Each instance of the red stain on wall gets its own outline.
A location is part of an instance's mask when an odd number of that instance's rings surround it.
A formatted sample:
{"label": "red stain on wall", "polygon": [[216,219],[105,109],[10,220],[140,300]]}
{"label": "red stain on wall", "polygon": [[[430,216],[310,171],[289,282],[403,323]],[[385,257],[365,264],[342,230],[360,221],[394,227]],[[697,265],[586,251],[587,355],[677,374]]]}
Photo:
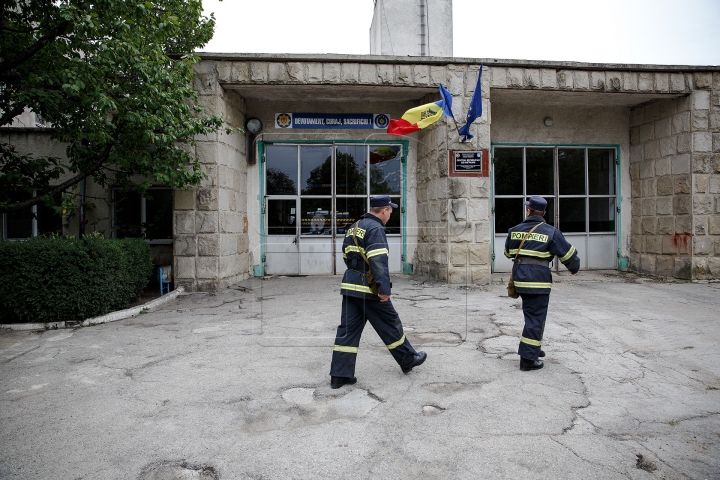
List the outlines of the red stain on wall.
{"label": "red stain on wall", "polygon": [[673,237],[673,244],[677,253],[687,253],[689,252],[688,248],[688,244],[693,234],[685,232],[686,233],[675,233]]}

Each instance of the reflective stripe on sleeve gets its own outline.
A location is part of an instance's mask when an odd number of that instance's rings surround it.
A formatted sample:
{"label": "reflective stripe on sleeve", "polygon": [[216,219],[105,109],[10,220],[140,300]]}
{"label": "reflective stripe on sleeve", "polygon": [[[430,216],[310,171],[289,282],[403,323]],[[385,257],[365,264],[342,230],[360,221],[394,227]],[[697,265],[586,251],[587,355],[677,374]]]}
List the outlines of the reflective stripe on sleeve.
{"label": "reflective stripe on sleeve", "polygon": [[394,349],[399,346],[403,344],[405,340],[405,334],[403,334],[400,340],[399,340],[388,345],[387,346],[388,349],[390,350]]}
{"label": "reflective stripe on sleeve", "polygon": [[523,343],[533,346],[541,346],[541,341],[528,338],[523,336],[520,341]]}
{"label": "reflective stripe on sleeve", "polygon": [[568,252],[563,256],[560,259],[561,262],[564,262],[572,257],[576,251],[575,247],[573,246],[571,246]]}
{"label": "reflective stripe on sleeve", "polygon": [[523,288],[548,289],[552,288],[552,283],[544,282],[525,282],[514,280],[514,284],[516,288]]}
{"label": "reflective stripe on sleeve", "polygon": [[367,286],[348,283],[341,283],[341,289],[371,294],[373,293],[371,289]]}
{"label": "reflective stripe on sleeve", "polygon": [[384,254],[389,256],[389,250],[385,248],[381,248],[379,249],[375,249],[368,252],[367,252],[366,256],[369,258],[379,255]]}
{"label": "reflective stripe on sleeve", "polygon": [[339,345],[335,344],[333,350],[334,351],[346,353],[352,353],[357,354],[358,350],[358,347],[347,346]]}

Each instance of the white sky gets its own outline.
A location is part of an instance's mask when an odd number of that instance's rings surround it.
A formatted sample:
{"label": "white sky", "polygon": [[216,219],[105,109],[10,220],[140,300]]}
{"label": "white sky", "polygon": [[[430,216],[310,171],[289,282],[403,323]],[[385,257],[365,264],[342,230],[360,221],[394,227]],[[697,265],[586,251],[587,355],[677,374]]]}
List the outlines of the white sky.
{"label": "white sky", "polygon": [[[579,61],[583,62],[694,65],[720,65],[720,0],[453,0],[454,57]],[[369,54],[369,32],[373,11],[373,0],[271,0],[267,1],[233,0],[203,0],[206,15],[214,11],[217,22],[215,36],[202,51],[209,52],[240,53],[312,53]]]}

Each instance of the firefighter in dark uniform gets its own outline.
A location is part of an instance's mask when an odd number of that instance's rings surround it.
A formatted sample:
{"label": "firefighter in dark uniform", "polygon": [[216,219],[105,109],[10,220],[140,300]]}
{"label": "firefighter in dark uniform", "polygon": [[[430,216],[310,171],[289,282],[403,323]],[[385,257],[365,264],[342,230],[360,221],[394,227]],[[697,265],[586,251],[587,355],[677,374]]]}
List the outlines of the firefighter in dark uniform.
{"label": "firefighter in dark uniform", "polygon": [[338,327],[331,363],[331,387],[335,389],[347,384],[356,384],[355,371],[356,361],[360,340],[366,321],[369,321],[403,371],[407,373],[425,361],[427,355],[423,352],[416,352],[406,337],[398,314],[390,301],[391,287],[388,264],[389,251],[384,227],[397,204],[391,203],[389,195],[371,197],[370,204],[370,212],[365,214],[347,231],[343,245],[343,257],[347,268],[341,283],[342,306],[341,323]]}
{"label": "firefighter in dark uniform", "polygon": [[[518,350],[520,357],[520,370],[527,371],[543,368],[543,362],[537,358],[546,356],[541,347],[553,278],[548,263],[556,256],[573,275],[579,271],[580,261],[576,249],[568,243],[560,231],[545,223],[543,218],[548,202],[540,196],[532,196],[526,203],[526,219],[521,223],[509,229],[504,252],[506,257],[513,259],[514,263],[512,271],[516,290],[521,296],[525,323]],[[529,233],[536,226],[535,230]]]}

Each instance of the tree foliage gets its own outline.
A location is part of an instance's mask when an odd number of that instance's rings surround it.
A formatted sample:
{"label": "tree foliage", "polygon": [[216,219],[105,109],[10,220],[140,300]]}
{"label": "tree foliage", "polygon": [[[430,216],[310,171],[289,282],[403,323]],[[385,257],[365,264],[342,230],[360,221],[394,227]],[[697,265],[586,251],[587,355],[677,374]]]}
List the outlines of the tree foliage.
{"label": "tree foliage", "polygon": [[[365,172],[360,170],[352,154],[337,151],[336,156],[337,186],[341,193],[361,194],[365,193],[366,185]],[[306,184],[301,193],[305,195],[318,194],[325,195],[330,193],[330,186],[332,183],[332,157],[328,156],[324,162],[310,171]]]}
{"label": "tree foliage", "polygon": [[[84,178],[91,177],[101,185],[131,186],[131,176],[140,175],[146,180],[135,188],[143,190],[153,183],[177,188],[197,184],[203,176],[199,164],[178,142],[191,143],[194,137],[221,129],[223,122],[219,117],[203,117],[194,102],[198,97],[193,88],[193,64],[199,60],[193,53],[169,55],[173,52],[193,52],[207,43],[213,35],[215,18],[202,16],[202,0],[158,0],[150,1],[122,0],[0,0],[0,126],[5,126],[26,109],[34,111],[51,124],[52,137],[67,145],[66,160],[18,153],[14,145],[0,144],[0,211],[14,211],[51,198],[56,192],[64,192]],[[38,191],[32,200],[12,203],[11,193]]]}
{"label": "tree foliage", "polygon": [[297,195],[297,189],[294,180],[290,178],[290,176],[277,168],[268,168],[266,173],[267,179],[267,192],[271,195]]}

